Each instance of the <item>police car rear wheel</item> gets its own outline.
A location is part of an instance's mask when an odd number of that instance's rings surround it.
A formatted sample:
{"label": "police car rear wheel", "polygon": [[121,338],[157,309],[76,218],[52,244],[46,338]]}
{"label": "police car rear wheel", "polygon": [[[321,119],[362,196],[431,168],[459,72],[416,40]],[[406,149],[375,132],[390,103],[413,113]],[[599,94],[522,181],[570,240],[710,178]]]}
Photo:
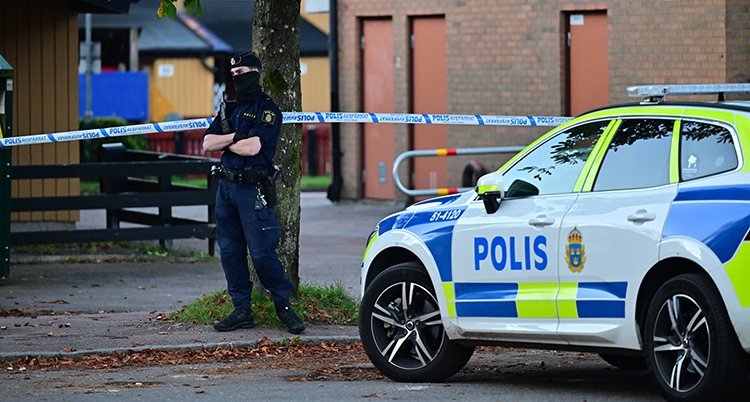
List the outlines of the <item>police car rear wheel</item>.
{"label": "police car rear wheel", "polygon": [[750,373],[750,358],[740,346],[718,291],[708,279],[698,274],[686,274],[670,279],[654,295],[647,315],[644,336],[649,371],[654,384],[666,399],[672,401],[719,401],[732,400],[742,389]]}
{"label": "police car rear wheel", "polygon": [[372,363],[386,376],[397,381],[439,381],[452,375],[465,366],[473,352],[473,347],[465,347],[448,339],[442,324],[439,308],[429,277],[417,263],[403,263],[390,268],[378,275],[368,287],[363,297],[360,310],[360,335],[364,349]]}

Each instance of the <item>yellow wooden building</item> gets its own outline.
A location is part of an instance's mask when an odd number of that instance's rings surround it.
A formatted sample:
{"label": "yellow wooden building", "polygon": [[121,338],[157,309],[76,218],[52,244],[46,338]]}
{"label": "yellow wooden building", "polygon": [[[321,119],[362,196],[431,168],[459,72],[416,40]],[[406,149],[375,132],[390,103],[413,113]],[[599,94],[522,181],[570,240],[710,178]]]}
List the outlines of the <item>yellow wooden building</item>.
{"label": "yellow wooden building", "polygon": [[[127,12],[130,0],[34,0],[26,1],[0,0],[0,53],[14,68],[13,97],[13,136],[20,136],[77,130],[79,125],[78,88],[79,43],[78,38],[78,14],[87,12],[102,13],[118,13]],[[12,162],[13,166],[75,163],[79,163],[79,148],[77,143],[62,142],[58,143],[12,147]],[[13,180],[11,188],[12,198],[51,196],[64,196],[80,193],[79,179],[47,179],[43,180]],[[79,211],[13,212],[10,218],[14,221],[56,222],[60,225],[71,225],[79,219]]]}

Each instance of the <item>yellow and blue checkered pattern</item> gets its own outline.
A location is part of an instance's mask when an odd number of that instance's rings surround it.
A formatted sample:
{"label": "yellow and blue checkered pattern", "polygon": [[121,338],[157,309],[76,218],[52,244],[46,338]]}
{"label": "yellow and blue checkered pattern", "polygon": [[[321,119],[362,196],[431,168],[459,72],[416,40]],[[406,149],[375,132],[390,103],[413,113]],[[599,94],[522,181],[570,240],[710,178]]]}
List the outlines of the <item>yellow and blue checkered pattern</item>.
{"label": "yellow and blue checkered pattern", "polygon": [[625,318],[625,299],[627,291],[627,282],[529,283],[477,283],[443,282],[443,288],[451,317],[533,318]]}

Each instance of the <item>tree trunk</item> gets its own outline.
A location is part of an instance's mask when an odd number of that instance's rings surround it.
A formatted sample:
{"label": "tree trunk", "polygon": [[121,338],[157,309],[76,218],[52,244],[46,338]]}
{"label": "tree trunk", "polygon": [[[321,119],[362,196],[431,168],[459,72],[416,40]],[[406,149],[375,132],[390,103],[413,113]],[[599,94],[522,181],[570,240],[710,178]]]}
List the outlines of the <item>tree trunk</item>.
{"label": "tree trunk", "polygon": [[[262,89],[272,97],[282,112],[290,112],[301,111],[301,96],[299,52],[299,40],[300,0],[256,0],[252,26],[253,46],[262,62],[263,68]],[[279,166],[281,173],[277,183],[277,204],[275,209],[281,229],[281,239],[277,252],[284,268],[286,277],[292,281],[294,295],[298,293],[299,280],[300,185],[302,158],[302,129],[300,124],[283,124],[274,161]],[[251,279],[255,283],[260,283],[251,268]]]}

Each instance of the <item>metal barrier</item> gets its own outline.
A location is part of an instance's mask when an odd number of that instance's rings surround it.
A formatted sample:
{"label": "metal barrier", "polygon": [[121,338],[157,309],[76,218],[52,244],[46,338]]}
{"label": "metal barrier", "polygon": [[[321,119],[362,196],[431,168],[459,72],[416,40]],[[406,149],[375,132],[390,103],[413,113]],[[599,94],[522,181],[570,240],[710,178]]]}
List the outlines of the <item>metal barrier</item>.
{"label": "metal barrier", "polygon": [[490,154],[517,153],[526,148],[519,146],[517,147],[498,147],[476,148],[452,149],[421,150],[409,151],[402,153],[395,159],[392,171],[393,182],[400,191],[410,196],[429,196],[455,194],[468,191],[473,189],[473,187],[447,188],[416,190],[411,190],[404,187],[398,176],[398,169],[401,163],[408,158],[430,156],[430,157],[439,156],[469,155],[478,154]]}

